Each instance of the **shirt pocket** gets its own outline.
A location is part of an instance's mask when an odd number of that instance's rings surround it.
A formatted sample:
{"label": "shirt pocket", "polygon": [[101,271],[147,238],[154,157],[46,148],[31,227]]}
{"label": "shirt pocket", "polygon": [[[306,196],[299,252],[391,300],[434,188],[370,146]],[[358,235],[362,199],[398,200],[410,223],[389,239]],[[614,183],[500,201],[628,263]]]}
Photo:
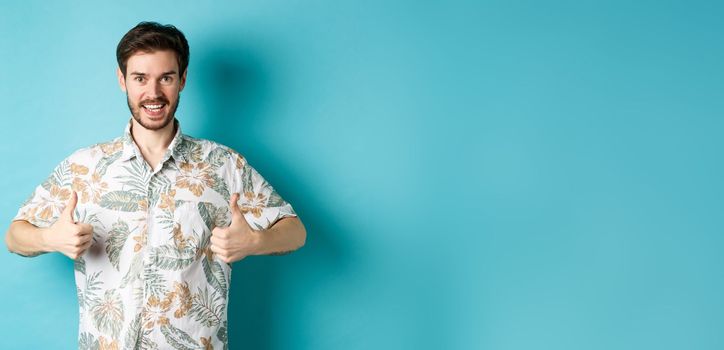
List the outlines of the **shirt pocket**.
{"label": "shirt pocket", "polygon": [[123,263],[139,250],[142,243],[142,236],[143,226],[138,224],[143,217],[143,212],[122,211],[115,208],[108,208],[99,206],[92,203],[83,203],[79,202],[74,215],[75,222],[88,224],[92,226],[92,245],[82,254],[88,265],[95,265],[109,262],[116,270],[121,271],[125,265]]}
{"label": "shirt pocket", "polygon": [[174,217],[174,225],[172,229],[170,239],[179,247],[196,250],[196,258],[198,259],[211,257],[213,261],[215,261],[229,268],[231,265],[224,262],[210,250],[210,239],[212,230],[218,226],[228,226],[229,222],[229,212],[228,205],[205,200],[193,199],[177,199],[173,217]]}

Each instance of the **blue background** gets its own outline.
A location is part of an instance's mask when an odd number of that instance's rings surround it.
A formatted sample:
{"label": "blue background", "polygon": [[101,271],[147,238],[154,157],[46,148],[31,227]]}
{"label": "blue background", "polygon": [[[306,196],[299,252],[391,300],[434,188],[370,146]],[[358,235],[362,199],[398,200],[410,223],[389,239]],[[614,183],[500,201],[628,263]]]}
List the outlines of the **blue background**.
{"label": "blue background", "polygon": [[[0,221],[8,224],[22,202],[62,158],[79,148],[120,135],[130,115],[115,77],[115,47],[123,34],[142,19],[175,24],[186,34],[192,48],[188,80],[177,115],[188,134],[222,142],[239,150],[296,209],[308,228],[307,246],[288,256],[251,257],[234,265],[230,314],[230,346],[239,349],[724,349],[723,157],[724,6],[714,1],[264,1],[175,1],[74,2],[26,1],[0,5],[0,156],[2,160]],[[1,251],[1,345],[7,349],[75,348],[78,312],[71,260],[57,253],[28,259]]]}

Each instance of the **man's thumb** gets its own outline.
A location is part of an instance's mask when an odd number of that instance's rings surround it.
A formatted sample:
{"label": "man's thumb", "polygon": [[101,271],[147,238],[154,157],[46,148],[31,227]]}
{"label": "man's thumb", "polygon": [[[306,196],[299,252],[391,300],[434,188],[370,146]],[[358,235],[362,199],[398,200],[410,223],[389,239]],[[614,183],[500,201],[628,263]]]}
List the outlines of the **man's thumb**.
{"label": "man's thumb", "polygon": [[240,209],[238,205],[238,201],[240,197],[238,193],[234,193],[231,195],[230,202],[230,209],[232,216],[233,217],[237,217],[242,216],[241,210]]}
{"label": "man's thumb", "polygon": [[72,191],[71,197],[69,201],[68,201],[64,210],[63,211],[62,215],[66,218],[70,220],[71,222],[75,223],[73,216],[77,203],[78,199],[77,193],[74,191]]}

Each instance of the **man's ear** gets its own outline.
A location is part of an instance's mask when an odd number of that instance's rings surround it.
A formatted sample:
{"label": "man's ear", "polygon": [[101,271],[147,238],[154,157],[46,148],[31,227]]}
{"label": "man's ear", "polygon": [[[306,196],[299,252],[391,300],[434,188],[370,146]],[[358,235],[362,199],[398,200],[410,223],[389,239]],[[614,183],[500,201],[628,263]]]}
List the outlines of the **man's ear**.
{"label": "man's ear", "polygon": [[120,69],[121,68],[117,68],[116,72],[118,80],[118,82],[120,87],[123,92],[127,92],[125,81],[125,78],[123,74]]}
{"label": "man's ear", "polygon": [[179,91],[181,91],[184,89],[186,81],[187,73],[188,69],[186,69],[183,73],[180,78],[180,87]]}

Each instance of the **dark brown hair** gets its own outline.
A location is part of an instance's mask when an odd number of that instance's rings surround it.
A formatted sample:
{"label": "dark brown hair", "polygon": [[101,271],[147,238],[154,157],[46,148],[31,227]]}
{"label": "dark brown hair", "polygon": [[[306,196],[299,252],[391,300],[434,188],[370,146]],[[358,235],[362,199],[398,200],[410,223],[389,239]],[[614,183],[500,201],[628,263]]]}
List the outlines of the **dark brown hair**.
{"label": "dark brown hair", "polygon": [[144,22],[138,24],[124,35],[117,47],[116,54],[119,67],[124,76],[126,75],[127,61],[133,54],[139,51],[149,53],[161,50],[171,50],[176,53],[179,69],[178,76],[182,76],[188,66],[189,58],[189,46],[184,34],[173,25],[162,25],[156,22]]}

